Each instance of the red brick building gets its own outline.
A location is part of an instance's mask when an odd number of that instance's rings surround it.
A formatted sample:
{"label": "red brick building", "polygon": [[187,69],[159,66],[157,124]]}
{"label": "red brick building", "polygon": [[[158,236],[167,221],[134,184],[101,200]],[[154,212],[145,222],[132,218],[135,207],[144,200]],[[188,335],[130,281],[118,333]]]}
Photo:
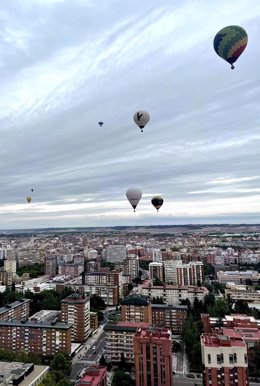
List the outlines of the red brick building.
{"label": "red brick building", "polygon": [[99,366],[93,365],[92,365],[85,369],[85,373],[81,379],[77,381],[75,386],[105,386],[107,385],[106,380],[107,369],[108,368]]}
{"label": "red brick building", "polygon": [[61,305],[61,321],[65,323],[70,323],[73,325],[71,337],[73,342],[77,342],[84,343],[89,335],[90,333],[90,299],[84,295],[77,293],[73,294],[62,300]]}
{"label": "red brick building", "polygon": [[133,340],[134,344],[135,367],[136,377],[136,386],[173,386],[172,358],[171,343],[171,333],[165,329],[144,329],[140,328],[136,333]]}
{"label": "red brick building", "polygon": [[248,367],[247,348],[245,342],[240,338],[231,339],[227,336],[214,334],[202,334],[201,338],[202,360],[204,369],[203,372],[203,382],[204,386],[249,386],[248,375]]}

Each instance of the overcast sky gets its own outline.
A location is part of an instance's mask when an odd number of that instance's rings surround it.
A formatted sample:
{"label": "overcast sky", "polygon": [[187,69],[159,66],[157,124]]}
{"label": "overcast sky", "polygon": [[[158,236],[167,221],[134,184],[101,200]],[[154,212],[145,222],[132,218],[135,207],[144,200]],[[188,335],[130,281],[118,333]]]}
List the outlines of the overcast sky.
{"label": "overcast sky", "polygon": [[[37,227],[178,224],[193,223],[260,223],[260,0],[250,0],[224,1],[192,0],[14,0],[1,0],[0,21],[0,229]],[[235,65],[236,69],[232,71],[227,63],[216,55],[212,43],[215,35],[221,28],[233,24],[240,25],[247,30],[249,38],[248,46]],[[125,192],[130,186],[143,190],[143,198],[134,214],[125,196]],[[149,111],[151,119],[143,134],[133,121],[133,114],[140,109]],[[165,202],[158,214],[149,201],[154,194],[163,195]],[[27,204],[26,197],[34,187],[32,204]],[[99,120],[104,122],[102,129],[98,124]]]}

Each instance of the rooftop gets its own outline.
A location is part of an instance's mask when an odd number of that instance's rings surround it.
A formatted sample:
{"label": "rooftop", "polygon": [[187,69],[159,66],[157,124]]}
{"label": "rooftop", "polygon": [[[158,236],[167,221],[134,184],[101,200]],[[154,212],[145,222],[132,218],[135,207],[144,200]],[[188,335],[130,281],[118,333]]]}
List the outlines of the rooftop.
{"label": "rooftop", "polygon": [[203,333],[201,338],[204,345],[204,346],[209,347],[246,347],[245,343],[241,337],[235,337],[232,339],[229,337],[225,335],[211,334],[207,334]]}
{"label": "rooftop", "polygon": [[3,326],[23,327],[40,328],[50,328],[61,329],[65,330],[69,329],[74,325],[71,323],[64,323],[56,321],[50,322],[37,321],[37,322],[26,319],[17,320],[13,319],[9,319],[5,320],[0,320],[0,327]]}
{"label": "rooftop", "polygon": [[21,300],[13,302],[13,303],[8,304],[3,307],[0,307],[0,314],[4,313],[8,310],[15,309],[17,307],[22,305],[23,304],[30,303],[30,299],[21,299]]}
{"label": "rooftop", "polygon": [[126,297],[121,301],[121,305],[141,305],[146,306],[150,304],[150,299],[143,295],[137,294],[133,294],[135,295],[129,295]]}

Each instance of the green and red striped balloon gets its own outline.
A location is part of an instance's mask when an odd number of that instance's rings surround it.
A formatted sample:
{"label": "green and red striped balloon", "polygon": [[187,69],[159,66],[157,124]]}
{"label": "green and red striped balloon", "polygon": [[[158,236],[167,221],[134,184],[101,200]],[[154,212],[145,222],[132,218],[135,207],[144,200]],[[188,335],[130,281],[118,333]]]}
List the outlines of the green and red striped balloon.
{"label": "green and red striped balloon", "polygon": [[234,65],[233,65],[246,48],[248,40],[247,32],[243,28],[239,26],[231,25],[233,26],[228,26],[220,30],[216,35],[214,39],[213,45],[215,50],[218,55],[226,61],[231,64],[231,68],[234,69]]}

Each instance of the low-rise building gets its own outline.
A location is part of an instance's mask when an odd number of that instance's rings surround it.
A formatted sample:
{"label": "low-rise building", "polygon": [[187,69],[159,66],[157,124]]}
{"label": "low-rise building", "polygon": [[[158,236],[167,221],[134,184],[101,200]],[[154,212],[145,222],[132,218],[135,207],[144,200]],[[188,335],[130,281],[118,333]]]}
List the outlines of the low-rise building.
{"label": "low-rise building", "polygon": [[205,297],[208,293],[208,289],[204,287],[190,286],[176,286],[170,285],[158,286],[154,286],[147,284],[149,285],[143,285],[141,290],[143,295],[148,296],[152,299],[161,298],[165,304],[174,304],[172,305],[181,304],[182,299],[183,300],[189,299],[192,305],[195,298],[203,302]]}
{"label": "low-rise building", "polygon": [[35,365],[32,363],[10,362],[0,362],[0,386],[14,385],[25,386],[36,386],[41,383],[44,378],[49,370],[49,366],[43,366]]}
{"label": "low-rise building", "polygon": [[246,284],[246,281],[249,280],[256,282],[260,279],[260,274],[256,271],[250,270],[246,270],[248,271],[221,271],[217,272],[217,277],[219,282],[222,283],[232,282],[236,284]]}
{"label": "low-rise building", "polygon": [[107,372],[107,368],[105,367],[95,365],[91,365],[84,370],[84,373],[81,379],[76,382],[75,386],[105,386],[107,385],[106,378]]}

